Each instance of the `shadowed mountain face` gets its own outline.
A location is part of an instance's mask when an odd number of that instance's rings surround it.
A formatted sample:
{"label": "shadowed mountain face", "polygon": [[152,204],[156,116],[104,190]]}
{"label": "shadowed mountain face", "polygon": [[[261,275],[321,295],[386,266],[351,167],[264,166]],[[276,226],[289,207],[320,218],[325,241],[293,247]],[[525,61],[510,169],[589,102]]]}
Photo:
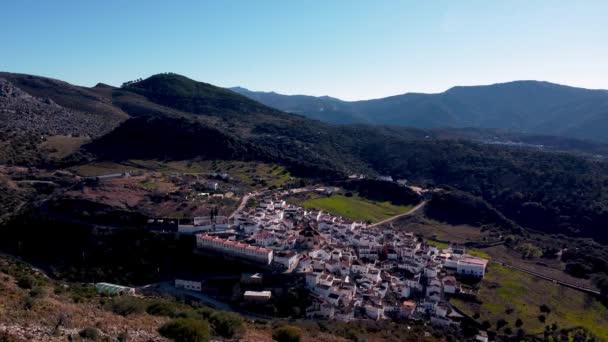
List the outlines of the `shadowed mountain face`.
{"label": "shadowed mountain face", "polygon": [[348,102],[329,97],[291,96],[274,93],[254,92],[238,87],[232,90],[280,110],[297,113],[327,122],[336,123],[364,123],[407,126],[421,128],[461,128],[465,127],[505,129],[520,132],[566,136],[608,142],[608,112],[608,90],[591,90],[535,81],[516,81],[507,83],[484,86],[455,87],[438,94],[427,94],[411,93],[373,100]]}

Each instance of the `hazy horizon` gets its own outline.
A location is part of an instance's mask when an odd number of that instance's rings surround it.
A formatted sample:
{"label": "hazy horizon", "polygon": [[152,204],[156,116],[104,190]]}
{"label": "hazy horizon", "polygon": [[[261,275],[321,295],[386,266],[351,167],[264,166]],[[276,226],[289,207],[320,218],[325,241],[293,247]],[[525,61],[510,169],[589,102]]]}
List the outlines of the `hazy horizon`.
{"label": "hazy horizon", "polygon": [[4,4],[0,19],[15,30],[5,30],[0,70],[38,75],[60,79],[79,85],[92,86],[99,82],[115,85],[161,72],[171,71],[222,87],[240,86],[252,90],[294,95],[330,96],[350,101],[379,98],[411,92],[440,93],[454,86],[483,85],[522,80],[537,80],[591,89],[607,89],[608,53],[608,33],[603,16],[608,10],[608,2],[590,1],[584,3],[511,1],[502,3],[475,1],[461,3],[442,1],[430,3],[385,1],[380,3],[349,1],[290,3],[275,1],[252,2],[242,1],[209,2],[183,1],[178,5],[155,1],[109,2],[97,3],[61,0],[32,6],[27,1]]}

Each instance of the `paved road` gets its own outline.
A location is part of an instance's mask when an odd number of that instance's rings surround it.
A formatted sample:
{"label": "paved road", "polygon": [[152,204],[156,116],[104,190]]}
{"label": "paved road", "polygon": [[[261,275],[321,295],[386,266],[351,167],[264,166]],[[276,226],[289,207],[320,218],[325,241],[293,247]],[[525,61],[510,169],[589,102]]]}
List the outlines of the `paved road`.
{"label": "paved road", "polygon": [[233,309],[227,304],[217,300],[211,297],[200,292],[193,291],[177,288],[173,284],[169,282],[163,282],[155,284],[146,286],[142,288],[151,287],[158,291],[170,294],[176,296],[182,296],[187,295],[193,297],[197,299],[203,303],[216,309],[227,311],[233,311]]}
{"label": "paved road", "polygon": [[408,216],[414,213],[423,207],[423,206],[428,202],[424,201],[417,205],[409,211],[405,213],[397,215],[381,221],[368,226],[367,227],[367,228],[371,228],[376,227],[395,220],[402,217]]}
{"label": "paved road", "polygon": [[238,313],[241,315],[251,319],[260,319],[271,320],[273,317],[261,314],[254,313],[239,309],[228,304],[220,301],[200,292],[183,289],[175,287],[172,282],[162,282],[144,286],[139,288],[143,290],[147,288],[152,288],[158,291],[178,297],[188,296],[197,299],[202,303],[215,309],[225,311]]}

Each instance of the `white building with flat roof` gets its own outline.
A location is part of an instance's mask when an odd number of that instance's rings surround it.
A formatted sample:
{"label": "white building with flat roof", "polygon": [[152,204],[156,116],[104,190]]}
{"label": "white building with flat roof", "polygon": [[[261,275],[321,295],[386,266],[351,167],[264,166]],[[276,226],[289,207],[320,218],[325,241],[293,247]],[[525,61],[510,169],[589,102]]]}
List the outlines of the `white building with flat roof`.
{"label": "white building with flat roof", "polygon": [[485,270],[487,266],[488,260],[480,258],[470,257],[464,257],[458,260],[456,269],[458,274],[465,276],[482,277],[485,275]]}
{"label": "white building with flat roof", "polygon": [[244,299],[245,301],[254,302],[266,302],[271,299],[271,291],[245,291],[244,295]]}
{"label": "white building with flat roof", "polygon": [[175,287],[178,288],[182,288],[188,290],[194,291],[198,291],[198,292],[202,291],[202,283],[199,281],[195,281],[179,279],[175,279]]}

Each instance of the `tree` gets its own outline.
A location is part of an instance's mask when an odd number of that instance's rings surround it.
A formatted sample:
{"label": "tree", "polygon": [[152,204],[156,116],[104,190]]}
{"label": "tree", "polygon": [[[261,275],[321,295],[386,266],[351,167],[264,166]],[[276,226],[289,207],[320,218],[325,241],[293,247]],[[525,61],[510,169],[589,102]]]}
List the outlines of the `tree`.
{"label": "tree", "polygon": [[275,341],[280,342],[297,342],[301,341],[301,332],[299,328],[293,326],[285,325],[274,329],[272,336]]}
{"label": "tree", "polygon": [[481,323],[482,325],[483,330],[489,330],[487,329],[491,328],[491,323],[488,321],[486,320]]}
{"label": "tree", "polygon": [[608,274],[604,273],[604,274],[599,275],[594,278],[594,282],[596,285],[600,290],[602,295],[607,296],[608,296]]}
{"label": "tree", "polygon": [[551,312],[551,309],[545,304],[541,304],[539,308],[541,313],[547,313],[547,314]]}
{"label": "tree", "polygon": [[519,251],[524,259],[540,257],[542,254],[542,250],[538,247],[528,242],[524,243],[523,243],[516,247],[516,250]]}
{"label": "tree", "polygon": [[515,325],[518,329],[519,328],[523,325],[523,321],[519,318],[518,318],[515,323]]}
{"label": "tree", "polygon": [[207,342],[211,339],[209,326],[208,322],[203,320],[189,319],[177,319],[169,322],[162,326],[158,331],[162,336],[176,341],[185,342]]}

